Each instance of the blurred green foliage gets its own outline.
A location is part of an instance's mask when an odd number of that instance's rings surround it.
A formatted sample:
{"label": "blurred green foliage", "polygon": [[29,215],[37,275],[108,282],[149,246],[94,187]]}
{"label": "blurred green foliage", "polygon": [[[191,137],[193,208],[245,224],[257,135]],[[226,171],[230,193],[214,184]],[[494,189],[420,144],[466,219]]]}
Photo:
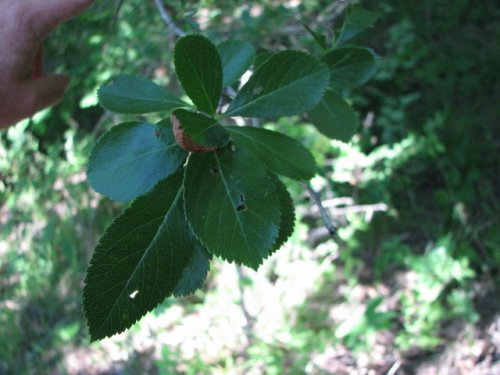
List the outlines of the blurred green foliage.
{"label": "blurred green foliage", "polygon": [[[102,353],[85,364],[89,373],[99,364],[102,372],[119,369],[124,373],[200,373],[232,371],[238,373],[329,373],[320,360],[334,350],[349,348],[352,366],[360,365],[355,358],[365,355],[376,361],[375,348],[385,336],[387,352],[404,354],[412,349],[433,349],[451,342],[459,333],[445,332],[452,323],[484,325],[498,310],[498,302],[490,296],[489,305],[493,313],[486,313],[484,296],[498,295],[498,273],[500,262],[500,173],[498,106],[500,99],[498,44],[500,36],[498,1],[362,1],[365,6],[379,13],[379,21],[371,31],[356,37],[382,57],[376,78],[363,87],[345,93],[363,118],[363,126],[350,144],[328,141],[302,119],[292,118],[265,126],[286,131],[312,149],[324,172],[312,182],[326,202],[347,197],[330,210],[341,227],[338,241],[310,241],[313,231],[323,226],[299,184],[288,184],[302,218],[290,243],[264,270],[247,276],[246,297],[255,302],[261,300],[273,307],[273,311],[253,309],[252,339],[244,345],[232,341],[216,327],[230,325],[245,342],[241,320],[229,320],[242,308],[237,277],[222,267],[215,267],[208,281],[210,288],[189,298],[162,305],[151,318],[158,327],[151,335],[148,321],[112,343],[89,347],[81,306],[81,281],[96,239],[120,208],[91,192],[85,180],[86,161],[93,142],[117,120],[96,105],[95,88],[117,73],[143,74],[175,91],[177,85],[171,81],[173,39],[164,26],[152,2],[124,0],[114,25],[114,2],[97,2],[90,12],[61,26],[46,42],[46,68],[72,74],[73,83],[63,103],[0,134],[0,373],[31,374],[70,373],[67,357]],[[315,45],[312,38],[297,20],[324,32],[341,24],[336,14],[337,1],[301,1],[295,8],[278,1],[255,2],[207,0],[174,2],[171,6],[182,28],[189,32],[200,30],[218,42],[228,36],[248,40],[267,49]],[[141,354],[136,342],[144,342],[145,330],[158,353]],[[176,332],[186,321],[198,329],[194,337]],[[129,354],[128,359],[117,359],[118,348]],[[221,348],[218,357],[209,350],[210,346]],[[185,338],[184,344],[170,340],[178,335]],[[195,356],[187,344],[199,349]]]}

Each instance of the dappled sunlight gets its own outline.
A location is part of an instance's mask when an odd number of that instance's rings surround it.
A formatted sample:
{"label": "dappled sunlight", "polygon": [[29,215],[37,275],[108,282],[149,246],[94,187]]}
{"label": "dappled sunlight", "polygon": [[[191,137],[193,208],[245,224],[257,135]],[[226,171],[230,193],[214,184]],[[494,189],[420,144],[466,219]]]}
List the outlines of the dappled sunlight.
{"label": "dappled sunlight", "polygon": [[[314,113],[279,117],[280,106],[291,110],[306,103],[306,90],[318,90],[317,84],[303,89],[303,97],[285,97],[280,105],[248,102],[262,119],[253,119],[247,132],[286,135],[297,140],[293,153],[270,142],[272,158],[242,164],[245,169],[305,163],[310,151],[315,161],[307,171],[281,178],[295,205],[294,232],[278,252],[267,248],[258,271],[234,264],[260,260],[247,258],[241,244],[234,240],[230,263],[213,253],[207,278],[196,292],[186,297],[169,297],[125,331],[92,343],[82,306],[85,271],[102,234],[130,205],[127,195],[117,203],[90,189],[88,156],[99,138],[119,123],[140,123],[150,130],[170,115],[169,109],[151,114],[130,115],[130,102],[120,104],[109,90],[111,102],[126,114],[113,114],[99,106],[98,88],[122,82],[121,94],[129,95],[130,74],[151,78],[157,90],[166,90],[190,106],[195,105],[177,81],[174,66],[175,35],[161,17],[154,2],[129,0],[121,2],[96,2],[90,11],[56,29],[44,44],[47,69],[68,73],[74,78],[66,97],[59,105],[40,112],[0,133],[0,374],[131,374],[226,374],[237,375],[326,374],[415,375],[442,374],[500,374],[500,314],[498,273],[500,262],[500,191],[497,95],[499,23],[492,20],[498,12],[492,1],[476,4],[469,0],[446,7],[424,7],[421,2],[389,1],[375,7],[363,17],[379,17],[375,25],[352,41],[374,49],[366,54],[378,69],[364,87],[342,86],[342,77],[329,83],[330,97],[345,115]],[[320,44],[339,42],[335,53],[349,51],[351,40],[342,45],[343,20],[348,1],[293,0],[256,2],[206,0],[163,3],[179,27],[189,34],[201,32],[216,44],[230,38],[251,43],[258,56],[248,62],[247,70],[219,99],[220,89],[210,98],[215,118],[231,108],[231,99],[251,78],[271,53],[286,49],[310,51],[317,68],[328,49]],[[200,207],[211,205],[209,179],[193,180],[197,200],[178,209],[195,217]],[[146,284],[127,284],[122,298],[136,308],[151,291]],[[268,90],[289,66],[277,59],[279,68],[250,90],[252,100]],[[128,132],[112,157],[105,152],[96,164],[112,163],[126,154],[137,139]],[[249,195],[236,181],[233,186],[237,215],[252,213]],[[145,185],[140,162],[135,168],[138,178],[125,171],[119,191],[126,193],[131,184]],[[235,117],[224,118],[220,126],[238,125],[230,140],[238,139],[238,130],[251,122],[235,108]],[[244,228],[255,237],[246,244],[256,250],[262,233],[253,222]],[[197,223],[209,241],[218,226],[201,218]],[[276,210],[272,237],[275,242],[285,212]],[[177,161],[182,168],[199,155],[183,153]],[[105,187],[112,180],[108,171],[98,177]],[[113,289],[115,279],[105,272],[101,274]],[[325,214],[337,229],[327,229]],[[152,142],[158,150],[165,151],[165,144]],[[186,175],[178,174],[178,182],[183,186]],[[147,101],[147,91],[134,98]],[[148,140],[161,139],[153,130]],[[155,179],[139,193],[150,191]],[[157,279],[159,287],[172,280]],[[265,190],[263,177],[256,189]]]}

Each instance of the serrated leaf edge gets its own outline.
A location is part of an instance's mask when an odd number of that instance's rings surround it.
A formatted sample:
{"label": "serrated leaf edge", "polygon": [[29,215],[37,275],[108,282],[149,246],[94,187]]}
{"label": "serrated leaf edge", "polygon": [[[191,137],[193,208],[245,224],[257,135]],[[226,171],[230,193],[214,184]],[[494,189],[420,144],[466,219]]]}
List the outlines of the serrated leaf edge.
{"label": "serrated leaf edge", "polygon": [[[102,90],[105,89],[114,84],[114,80],[121,78],[127,77],[138,78],[149,81],[151,83],[162,89],[167,93],[171,95],[176,96],[167,90],[153,81],[143,76],[122,74],[113,77],[106,83],[100,86],[97,91],[97,97],[100,105],[107,110],[114,113],[127,114],[141,114],[139,113],[134,113],[116,112],[113,110],[108,108],[102,104]],[[149,97],[147,101],[162,104],[169,103],[178,104],[179,106],[175,108],[189,108],[192,107],[181,99],[177,97],[178,101],[167,100],[151,99]],[[125,98],[129,100],[136,100],[138,96],[131,96],[112,94],[106,94],[116,98]],[[168,110],[156,110],[151,112],[143,112],[146,113],[150,113],[166,111]]]}
{"label": "serrated leaf edge", "polygon": [[[323,65],[329,73],[328,78],[325,83],[324,87],[322,87],[321,94],[318,101],[310,107],[314,108],[319,102],[328,88],[330,81],[331,77],[330,68],[327,64],[306,52],[297,50],[286,50],[277,53],[271,56],[262,63],[258,68],[252,75],[249,80],[239,91],[243,90],[250,80],[268,63],[271,58],[274,58],[284,52],[295,52],[304,56],[310,57],[316,61],[319,65]],[[239,116],[238,112],[239,112],[246,107],[253,105],[256,101],[266,97],[271,93],[268,94],[260,97],[256,100],[239,107],[233,108],[232,110],[229,106],[228,111],[222,114],[223,117],[228,117]],[[288,85],[282,86],[277,90],[273,91],[272,93],[276,93],[276,92],[286,88],[291,85],[294,85],[305,79],[309,78],[312,75],[307,75],[309,76],[303,77],[299,80],[291,82]],[[303,113],[310,109],[305,110],[299,113]],[[313,75],[318,74],[316,71]],[[246,116],[240,115],[244,118]],[[257,117],[256,115],[251,117]]]}
{"label": "serrated leaf edge", "polygon": [[[290,238],[293,234],[293,230],[292,228],[292,232],[283,240],[281,244],[278,245],[279,237],[279,232],[275,242],[273,245],[273,247],[265,259],[267,259],[280,249]],[[293,226],[295,226],[296,220],[297,218],[295,208],[293,204],[293,200],[290,193],[286,187],[285,185],[285,189],[287,194],[287,198],[289,198],[292,203],[293,211],[292,209],[293,221]],[[283,218],[284,214],[283,212],[283,208],[280,204],[280,229],[283,222]],[[277,179],[280,183],[284,183],[279,179],[279,177],[272,172],[269,172],[275,175],[271,177],[271,180]],[[278,191],[278,188],[276,188],[276,191]]]}
{"label": "serrated leaf edge", "polygon": [[[122,330],[103,336],[96,335],[95,332],[100,331],[109,318],[109,314],[101,325],[96,330],[88,328],[91,338],[91,342],[104,339],[115,335],[121,333],[130,328],[140,320],[148,313],[152,311],[168,297],[172,296],[173,292],[172,292],[150,309],[130,323],[130,325]],[[85,317],[88,321],[88,315],[86,306],[87,296],[85,292],[86,282],[88,272],[95,262],[95,260],[91,259],[89,266],[87,270],[84,282],[85,286],[83,290],[83,309]],[[162,220],[158,228],[160,228],[163,223],[171,212],[172,207],[176,205],[178,200],[182,197],[182,186],[181,186],[176,196],[165,215],[161,219]],[[109,229],[118,219],[126,214],[126,213],[130,208],[129,206],[125,211],[114,220],[106,229],[104,233],[101,237],[96,247],[100,245],[102,238],[104,238]],[[126,291],[130,281],[130,277],[129,279],[123,288],[117,300],[121,298]],[[148,252],[150,246],[149,244],[141,258],[141,261]],[[151,244],[157,237],[158,233],[157,232],[151,241]],[[115,308],[116,302],[115,302],[110,310],[111,312]],[[133,275],[137,270],[137,265],[132,273]],[[139,265],[142,262],[138,262]],[[160,220],[160,218],[156,219]]]}
{"label": "serrated leaf edge", "polygon": [[[127,200],[120,200],[103,193],[100,191],[94,188],[93,184],[89,175],[90,169],[90,164],[94,162],[95,156],[94,150],[103,142],[106,137],[115,132],[120,131],[119,127],[145,124],[155,126],[166,127],[161,121],[156,124],[146,122],[136,121],[130,121],[117,124],[111,128],[99,137],[93,146],[88,158],[87,167],[85,171],[86,178],[91,188],[96,192],[113,200],[117,202],[130,202],[139,197],[146,194],[152,190],[155,185],[154,185],[147,191],[138,196],[131,198]],[[166,178],[176,173],[182,167],[185,162],[185,157],[183,162],[181,162],[178,168],[174,170],[168,175],[162,178]],[[173,143],[165,147],[166,150],[179,147],[175,141]],[[141,157],[142,157],[147,154],[142,154]]]}
{"label": "serrated leaf edge", "polygon": [[[186,217],[186,220],[191,231],[195,237],[204,247],[209,253],[216,256],[221,259],[230,264],[242,265],[256,270],[262,265],[264,260],[268,258],[273,249],[274,244],[279,236],[279,229],[275,241],[269,250],[266,256],[262,257],[259,263],[255,267],[252,265],[246,264],[235,259],[231,259],[222,255],[217,254],[213,253],[204,240],[197,234],[192,225],[187,215],[186,198],[183,199],[184,205],[184,213]],[[183,181],[183,186],[186,176],[187,168],[185,168],[184,176]],[[279,227],[281,224],[281,208],[280,211],[280,220]],[[268,170],[268,174],[273,172]],[[220,166],[217,159],[218,166]],[[189,164],[189,158],[187,162]],[[274,186],[274,187],[276,191],[276,187]]]}
{"label": "serrated leaf edge", "polygon": [[[179,42],[188,38],[196,37],[203,40],[208,42],[211,44],[220,60],[221,60],[218,52],[217,47],[210,39],[201,34],[190,34],[182,37],[177,41],[176,46]],[[214,115],[217,110],[217,102],[213,108],[212,104],[213,104],[209,95],[206,89],[205,85],[201,85],[203,90],[203,94],[205,98],[210,105],[210,115]],[[178,76],[178,79],[187,95],[195,105],[199,109],[195,102],[189,95],[183,86],[181,79]],[[222,65],[222,60],[221,63],[221,89],[222,87],[223,74]],[[177,66],[176,62],[175,47],[174,48],[174,66]],[[199,82],[202,82],[198,74],[196,78],[197,78]],[[192,70],[196,72],[197,74],[196,69]],[[220,93],[218,98],[220,98]]]}

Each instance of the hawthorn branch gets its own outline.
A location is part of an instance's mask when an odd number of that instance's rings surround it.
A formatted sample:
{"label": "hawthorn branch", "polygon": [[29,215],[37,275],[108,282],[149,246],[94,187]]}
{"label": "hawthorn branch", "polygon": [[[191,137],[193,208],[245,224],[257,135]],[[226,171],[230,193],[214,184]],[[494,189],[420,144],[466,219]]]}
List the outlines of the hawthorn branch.
{"label": "hawthorn branch", "polygon": [[185,35],[186,35],[186,33],[176,25],[171,15],[170,15],[163,2],[163,0],[155,0],[155,4],[159,12],[160,16],[165,24],[176,36],[181,37]]}
{"label": "hawthorn branch", "polygon": [[112,22],[111,24],[113,30],[116,26],[117,22],[120,11],[123,4],[123,0],[115,0],[115,8]]}
{"label": "hawthorn branch", "polygon": [[[322,218],[330,236],[335,237],[337,233],[337,227],[333,223],[331,218],[324,206],[318,193],[311,187],[309,183],[304,182],[303,185],[318,208]],[[162,0],[155,0],[156,6],[164,23],[176,36],[181,37],[187,34],[183,30],[176,25],[164,4]],[[235,90],[228,86],[225,91],[228,96],[233,97],[236,95]],[[260,123],[258,119],[252,119],[251,126],[260,127]]]}
{"label": "hawthorn branch", "polygon": [[317,207],[319,211],[326,228],[328,232],[331,237],[335,237],[337,234],[337,227],[334,225],[329,213],[327,211],[324,206],[319,193],[314,190],[309,183],[303,182],[302,184],[306,190]]}
{"label": "hawthorn branch", "polygon": [[245,321],[245,325],[244,329],[245,335],[247,339],[247,347],[250,347],[252,345],[254,337],[254,323],[255,319],[250,313],[247,307],[244,294],[244,279],[245,277],[244,272],[241,266],[236,265],[236,267],[238,278],[238,287],[240,295],[240,305]]}

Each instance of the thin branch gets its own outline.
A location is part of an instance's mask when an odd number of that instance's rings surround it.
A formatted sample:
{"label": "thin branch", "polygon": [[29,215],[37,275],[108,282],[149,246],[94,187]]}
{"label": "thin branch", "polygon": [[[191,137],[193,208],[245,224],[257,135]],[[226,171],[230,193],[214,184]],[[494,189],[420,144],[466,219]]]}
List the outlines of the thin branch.
{"label": "thin branch", "polygon": [[[303,184],[308,192],[312,199],[315,203],[319,210],[322,218],[329,233],[333,237],[335,237],[337,233],[337,227],[333,223],[328,213],[323,205],[320,197],[318,193],[312,189],[308,182]],[[175,24],[171,16],[168,11],[165,7],[163,0],[155,0],[155,3],[159,11],[161,17],[164,22],[169,29],[177,36],[181,37],[187,34]],[[227,95],[233,97],[237,94],[231,87],[227,87],[225,91]],[[251,126],[260,127],[260,122],[256,119],[252,119]],[[239,276],[242,270],[238,269]]]}
{"label": "thin branch", "polygon": [[161,17],[163,21],[166,25],[176,36],[181,37],[185,35],[186,35],[186,33],[176,25],[168,11],[165,6],[163,2],[163,0],[155,0],[156,7],[158,8]]}
{"label": "thin branch", "polygon": [[[325,209],[329,209],[330,214],[333,216],[344,216],[350,213],[361,213],[372,214],[375,212],[385,212],[389,210],[389,206],[384,203],[380,203],[360,205],[356,205],[352,204],[345,207],[338,207],[335,205],[329,204],[330,201],[323,201],[322,204]],[[312,209],[311,212],[313,214],[317,212],[317,209]]]}
{"label": "thin branch", "polygon": [[254,319],[248,310],[245,299],[244,294],[244,279],[245,277],[244,272],[241,266],[236,265],[236,267],[238,278],[238,287],[240,295],[240,304],[245,320],[245,325],[244,329],[245,335],[247,339],[247,347],[251,346],[253,342],[254,336],[253,330],[254,330]]}
{"label": "thin branch", "polygon": [[123,4],[123,0],[115,0],[115,8],[113,18],[111,25],[112,30],[114,30],[117,24],[118,16],[120,11]]}
{"label": "thin branch", "polygon": [[319,211],[330,236],[335,237],[337,233],[337,227],[333,223],[331,218],[329,214],[323,205],[319,193],[314,190],[309,183],[305,182],[304,181],[303,185],[318,208]]}
{"label": "thin branch", "polygon": [[[181,28],[177,26],[173,20],[172,16],[170,15],[163,2],[163,0],[155,0],[156,7],[157,7],[161,17],[165,24],[176,36],[181,37],[187,35]],[[227,95],[233,98],[236,96],[236,92],[233,88],[228,86],[225,90]]]}
{"label": "thin branch", "polygon": [[385,374],[388,375],[395,375],[397,373],[401,366],[401,362],[397,361],[391,366],[391,367],[387,373]]}

